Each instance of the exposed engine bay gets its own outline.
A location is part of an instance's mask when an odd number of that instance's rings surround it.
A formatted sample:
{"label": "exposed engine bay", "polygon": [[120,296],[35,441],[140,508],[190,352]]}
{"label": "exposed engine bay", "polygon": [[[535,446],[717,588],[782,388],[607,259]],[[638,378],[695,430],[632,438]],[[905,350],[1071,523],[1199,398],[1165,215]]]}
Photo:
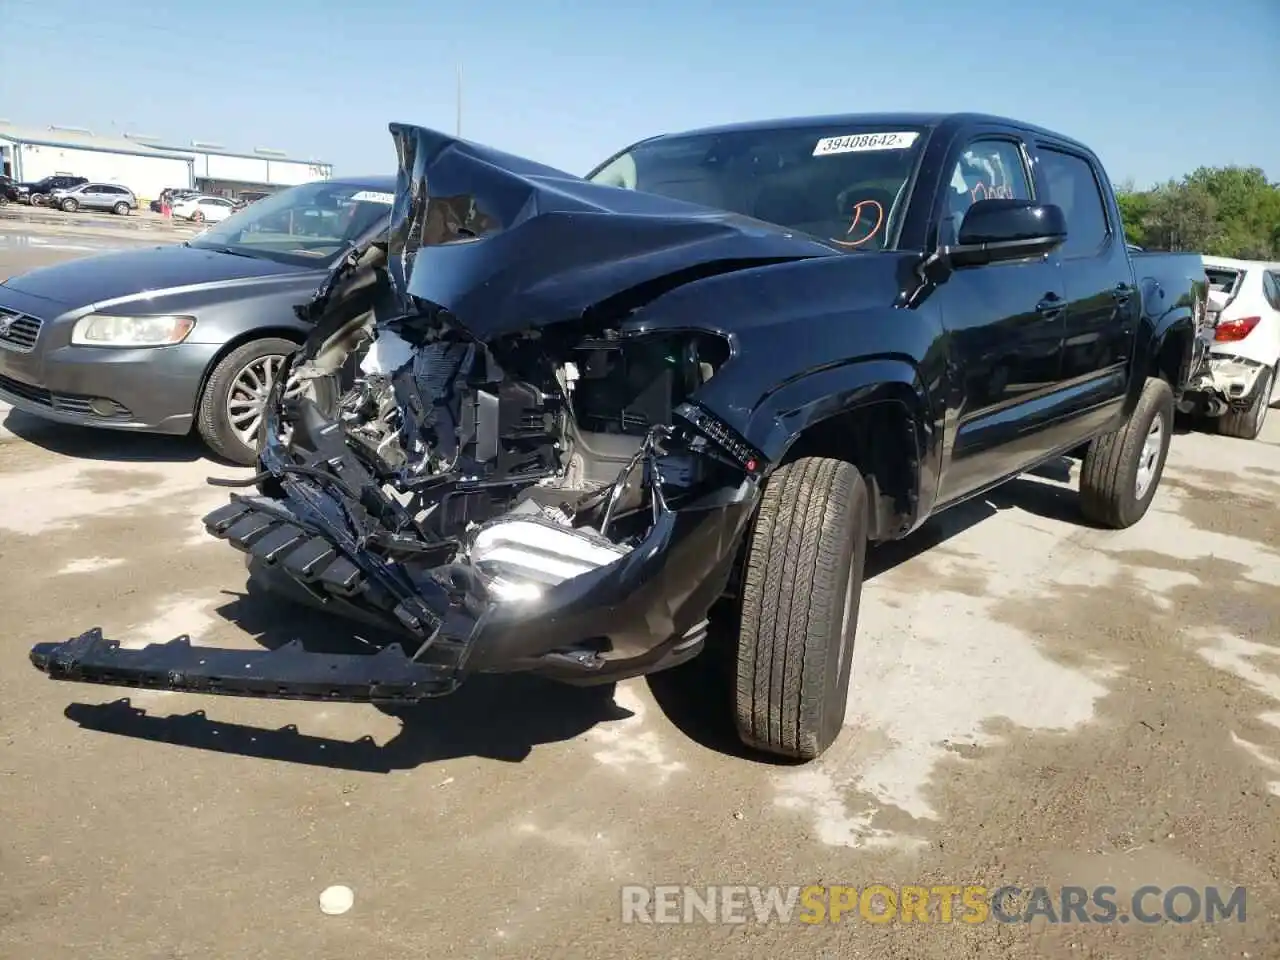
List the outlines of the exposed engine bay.
{"label": "exposed engine bay", "polygon": [[[629,335],[607,324],[591,330],[578,323],[480,341],[437,309],[377,321],[375,308],[355,315],[341,305],[344,282],[361,290],[361,278],[382,270],[376,248],[353,255],[348,275],[317,296],[327,320],[286,368],[292,382],[336,375],[355,366],[355,378],[333,411],[322,411],[304,390],[286,399],[278,383],[271,397],[256,497],[233,496],[232,503],[206,518],[207,528],[267,566],[282,566],[323,605],[337,599],[415,638],[416,657],[457,667],[495,662],[507,670],[524,655],[557,659],[583,668],[651,653],[655,628],[692,654],[705,638],[708,589],[722,590],[735,537],[746,517],[763,464],[760,455],[689,400],[731,354],[726,340],[701,331]],[[566,617],[589,615],[575,589],[549,602],[565,608],[540,631],[522,620],[546,615],[549,590],[576,585],[603,592],[593,600],[621,618],[626,605],[614,591],[672,591],[679,602],[664,626],[652,617],[579,638]],[[710,523],[717,549],[694,559],[687,586],[645,580],[672,559],[656,555],[672,546],[679,516]],[[491,643],[472,649],[478,633],[500,619],[521,627],[518,648],[495,652]],[[550,636],[557,626],[566,632],[562,648]]]}
{"label": "exposed engine bay", "polygon": [[[480,597],[509,601],[537,598],[545,588],[613,561],[634,548],[652,528],[659,504],[674,510],[709,485],[733,484],[760,466],[743,447],[744,463],[692,428],[701,418],[684,401],[713,375],[727,355],[727,344],[708,335],[684,334],[626,339],[606,328],[599,337],[556,343],[552,337],[518,338],[491,347],[445,327],[407,318],[379,325],[367,322],[353,345],[364,346],[354,387],[343,394],[336,419],[349,446],[393,504],[370,543],[401,563],[452,564],[451,575],[465,578]],[[318,374],[304,364],[294,369],[300,380]],[[298,442],[286,422],[281,442]]]}

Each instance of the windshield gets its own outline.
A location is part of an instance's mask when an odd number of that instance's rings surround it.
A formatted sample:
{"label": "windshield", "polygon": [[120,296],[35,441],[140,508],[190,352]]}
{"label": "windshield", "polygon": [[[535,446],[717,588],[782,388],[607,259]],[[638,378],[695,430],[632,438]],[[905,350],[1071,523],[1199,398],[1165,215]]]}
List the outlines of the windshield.
{"label": "windshield", "polygon": [[321,181],[296,186],[247,206],[189,240],[190,247],[212,249],[302,266],[327,267],[353,243],[370,232],[389,216],[394,194],[356,184]]}
{"label": "windshield", "polygon": [[900,214],[901,199],[923,140],[921,129],[839,125],[819,128],[759,129],[662,137],[635,145],[587,176],[592,182],[658,194],[748,216],[808,234],[850,250],[883,250]]}

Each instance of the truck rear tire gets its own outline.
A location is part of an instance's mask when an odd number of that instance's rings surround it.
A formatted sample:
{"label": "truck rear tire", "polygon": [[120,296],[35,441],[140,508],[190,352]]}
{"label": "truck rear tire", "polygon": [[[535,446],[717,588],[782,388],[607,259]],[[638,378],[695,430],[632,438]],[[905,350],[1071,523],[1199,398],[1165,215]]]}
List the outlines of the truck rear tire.
{"label": "truck rear tire", "polygon": [[1104,526],[1122,529],[1137,523],[1146,513],[1159,485],[1171,440],[1175,409],[1172,391],[1167,381],[1148,376],[1137,405],[1126,424],[1117,431],[1093,439],[1081,467],[1080,480],[1081,508],[1087,519]]}
{"label": "truck rear tire", "polygon": [[1255,440],[1260,434],[1269,409],[1275,373],[1274,369],[1268,369],[1260,373],[1255,383],[1249,406],[1243,410],[1231,410],[1221,415],[1216,422],[1217,432],[1222,435],[1248,440]]}
{"label": "truck rear tire", "polygon": [[840,734],[845,717],[867,542],[869,498],[866,485],[858,469],[845,461],[816,457],[802,458],[782,466],[769,478],[748,536],[744,568],[735,690],[735,719],[739,738],[750,747],[794,759],[811,760],[825,752]]}

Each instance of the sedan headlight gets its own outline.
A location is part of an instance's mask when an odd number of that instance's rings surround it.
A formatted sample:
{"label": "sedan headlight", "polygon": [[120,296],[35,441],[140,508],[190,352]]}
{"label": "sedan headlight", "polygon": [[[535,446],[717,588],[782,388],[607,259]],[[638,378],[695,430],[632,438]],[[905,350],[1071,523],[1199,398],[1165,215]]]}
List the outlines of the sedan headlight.
{"label": "sedan headlight", "polygon": [[156,316],[119,316],[103,314],[90,314],[80,319],[73,328],[71,342],[77,345],[117,347],[146,347],[170,345],[181,343],[195,326],[195,318],[187,316],[162,315]]}

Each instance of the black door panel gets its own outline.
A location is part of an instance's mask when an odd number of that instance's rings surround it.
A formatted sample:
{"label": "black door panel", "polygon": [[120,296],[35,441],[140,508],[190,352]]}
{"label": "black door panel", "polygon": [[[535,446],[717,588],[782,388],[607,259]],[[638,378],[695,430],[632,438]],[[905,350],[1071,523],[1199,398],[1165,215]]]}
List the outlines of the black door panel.
{"label": "black door panel", "polygon": [[1043,422],[1040,415],[1054,409],[1052,397],[1059,381],[1065,302],[1057,265],[1046,260],[960,270],[939,290],[944,322],[949,328],[954,395],[949,406],[959,414],[948,468],[944,475],[941,498],[948,501],[983,486],[995,478],[1017,472],[1026,463],[1009,463],[1020,456],[1024,444],[1009,448],[1011,434],[1033,430]]}
{"label": "black door panel", "polygon": [[1102,184],[1090,158],[1050,145],[1039,146],[1037,174],[1046,201],[1062,207],[1068,221],[1068,239],[1060,251],[1063,281],[1068,299],[1062,366],[1063,380],[1069,384],[1096,379],[1105,395],[1098,396],[1095,389],[1078,396],[1079,403],[1063,411],[1069,419],[1083,415],[1098,403],[1121,399],[1127,386],[1125,375],[1134,341],[1140,299],[1132,285],[1132,273],[1120,226],[1110,222]]}
{"label": "black door panel", "polygon": [[[1061,363],[1068,300],[1056,258],[1044,258],[958,269],[935,292],[949,340],[950,385],[948,408],[956,413],[939,494],[939,505],[944,505],[1021,470],[1036,460],[1045,420],[1059,405],[1052,398],[1062,379]],[[1031,200],[1032,192],[1021,146],[1012,139],[979,138],[958,151],[950,181],[944,183],[939,205],[939,230],[944,242],[952,242],[965,211],[975,200],[993,196]]]}

